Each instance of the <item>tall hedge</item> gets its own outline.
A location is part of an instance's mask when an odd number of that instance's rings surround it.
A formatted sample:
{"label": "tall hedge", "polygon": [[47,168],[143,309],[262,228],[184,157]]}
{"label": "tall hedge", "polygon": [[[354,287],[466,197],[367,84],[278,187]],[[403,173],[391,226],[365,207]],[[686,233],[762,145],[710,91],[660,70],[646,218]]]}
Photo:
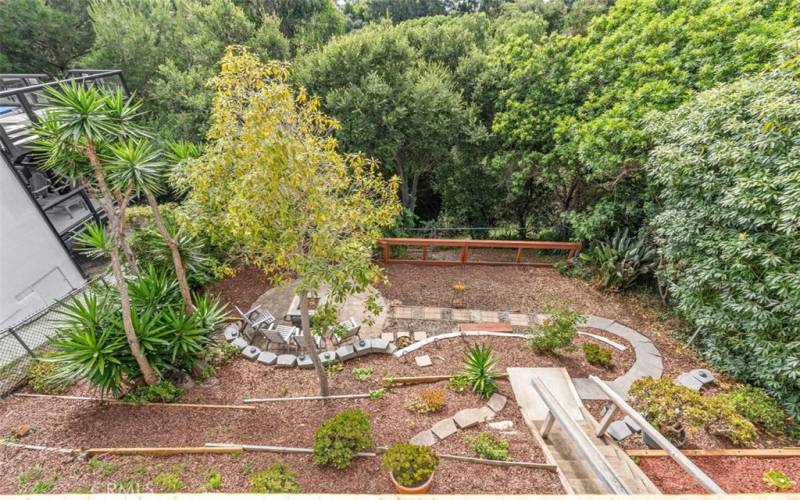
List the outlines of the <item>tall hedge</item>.
{"label": "tall hedge", "polygon": [[658,138],[650,160],[650,174],[661,189],[660,198],[663,210],[652,223],[666,263],[664,270],[676,307],[699,328],[699,348],[711,363],[739,378],[760,386],[778,398],[791,413],[800,417],[800,84],[788,76],[777,73],[765,73],[723,85],[702,93],[670,113],[653,116],[650,123]]}

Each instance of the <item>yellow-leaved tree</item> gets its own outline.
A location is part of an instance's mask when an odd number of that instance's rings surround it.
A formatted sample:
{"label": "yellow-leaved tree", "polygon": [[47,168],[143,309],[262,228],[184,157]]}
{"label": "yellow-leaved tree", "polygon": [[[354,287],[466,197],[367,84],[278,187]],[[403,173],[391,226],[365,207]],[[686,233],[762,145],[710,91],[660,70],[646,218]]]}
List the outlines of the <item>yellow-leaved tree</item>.
{"label": "yellow-leaved tree", "polygon": [[[255,263],[277,281],[296,277],[306,347],[320,380],[320,392],[324,396],[329,394],[327,376],[310,333],[308,297],[316,295],[323,285],[329,286],[329,301],[334,304],[343,302],[349,295],[370,290],[369,285],[382,279],[381,268],[371,261],[372,251],[384,228],[392,226],[401,209],[397,196],[398,180],[384,178],[375,164],[358,155],[343,155],[338,152],[333,134],[340,124],[320,112],[317,99],[309,98],[303,90],[295,90],[287,82],[288,70],[275,64],[263,64],[243,47],[229,47],[223,57],[220,74],[213,80],[216,92],[211,126],[202,156],[185,163],[176,178],[179,185],[187,194],[184,206],[195,229],[229,250],[233,255]],[[374,308],[377,303],[372,296],[366,306]]]}

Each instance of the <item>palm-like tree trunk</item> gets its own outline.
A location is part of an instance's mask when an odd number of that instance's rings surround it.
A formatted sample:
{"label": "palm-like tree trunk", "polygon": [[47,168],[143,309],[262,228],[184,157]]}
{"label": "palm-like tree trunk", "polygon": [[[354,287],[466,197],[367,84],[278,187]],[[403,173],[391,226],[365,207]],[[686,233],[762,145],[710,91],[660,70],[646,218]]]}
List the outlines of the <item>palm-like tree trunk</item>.
{"label": "palm-like tree trunk", "polygon": [[153,214],[154,221],[164,241],[170,249],[180,291],[183,299],[185,310],[187,315],[192,315],[194,308],[190,290],[177,239],[172,237],[169,233],[155,198],[152,193],[146,191],[145,194]]}
{"label": "palm-like tree trunk", "polygon": [[301,324],[308,354],[311,358],[320,383],[320,396],[326,396],[330,395],[327,373],[319,357],[314,339],[310,329],[310,319],[308,307],[308,293],[304,291],[300,293]]}
{"label": "palm-like tree trunk", "polygon": [[113,204],[114,197],[109,188],[99,161],[93,141],[89,139],[88,145],[83,152],[90,162],[100,189],[104,199],[105,210],[112,227],[112,240],[111,257],[113,274],[120,293],[121,306],[123,321],[123,326],[131,352],[138,365],[146,384],[153,385],[159,381],[159,377],[153,369],[143,352],[134,328],[132,319],[129,292],[123,271],[119,253],[119,249],[124,240],[123,227],[120,223],[120,218],[124,216],[124,204],[119,207],[118,213]]}

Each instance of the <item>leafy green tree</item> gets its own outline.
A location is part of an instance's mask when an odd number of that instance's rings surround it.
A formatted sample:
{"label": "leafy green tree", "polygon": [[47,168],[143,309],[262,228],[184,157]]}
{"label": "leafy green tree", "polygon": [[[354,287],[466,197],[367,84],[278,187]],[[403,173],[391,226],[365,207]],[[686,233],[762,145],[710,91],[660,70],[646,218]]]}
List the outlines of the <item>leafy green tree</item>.
{"label": "leafy green tree", "polygon": [[376,22],[386,19],[396,23],[411,19],[429,16],[443,15],[447,13],[445,0],[409,0],[400,2],[393,0],[356,0],[346,2],[343,8],[344,13],[357,28],[372,22]]}
{"label": "leafy green tree", "polygon": [[289,56],[289,42],[279,31],[277,18],[266,16],[258,27],[244,11],[230,0],[176,0],[93,0],[90,10],[97,35],[95,45],[83,63],[93,67],[114,67],[122,69],[131,89],[143,96],[153,126],[161,135],[195,141],[202,139],[207,129],[213,91],[206,84],[216,72],[225,47],[231,44],[247,44],[263,59],[283,59]]}
{"label": "leafy green tree", "polygon": [[456,161],[459,147],[481,133],[474,112],[465,105],[445,67],[422,61],[402,31],[387,25],[372,26],[332,41],[320,50],[302,57],[296,63],[296,79],[322,98],[326,110],[340,121],[342,126],[337,135],[343,149],[360,151],[379,160],[387,174],[401,178],[401,198],[405,209],[412,211],[417,207],[419,184],[434,179],[436,169]]}
{"label": "leafy green tree", "polygon": [[664,209],[652,222],[665,262],[663,277],[669,284],[675,307],[698,328],[701,350],[713,364],[737,377],[762,387],[778,398],[793,415],[800,415],[800,225],[800,86],[797,81],[776,72],[748,77],[702,93],[673,112],[651,117],[649,130],[657,133],[649,171],[660,190],[659,200]]}
{"label": "leafy green tree", "polygon": [[72,66],[75,60],[85,54],[92,45],[94,36],[85,1],[81,0],[4,0],[0,5],[0,72],[11,73],[45,73],[53,77],[59,77]]}
{"label": "leafy green tree", "polygon": [[[371,253],[384,228],[391,226],[400,211],[396,179],[385,181],[379,170],[360,156],[344,157],[337,152],[337,143],[330,134],[339,124],[321,113],[317,99],[308,99],[304,91],[296,92],[287,84],[287,71],[279,66],[264,66],[250,53],[231,48],[223,60],[221,73],[215,80],[216,92],[214,118],[203,156],[185,163],[181,183],[187,190],[186,207],[197,230],[210,234],[211,241],[225,241],[230,252],[256,263],[277,280],[296,276],[307,351],[315,365],[322,395],[328,395],[327,377],[311,333],[308,308],[308,296],[319,292],[323,284],[329,287],[329,299],[332,304],[340,303],[350,294],[363,291],[381,276],[380,268],[371,261]],[[376,304],[372,299],[367,304],[373,308]]]}

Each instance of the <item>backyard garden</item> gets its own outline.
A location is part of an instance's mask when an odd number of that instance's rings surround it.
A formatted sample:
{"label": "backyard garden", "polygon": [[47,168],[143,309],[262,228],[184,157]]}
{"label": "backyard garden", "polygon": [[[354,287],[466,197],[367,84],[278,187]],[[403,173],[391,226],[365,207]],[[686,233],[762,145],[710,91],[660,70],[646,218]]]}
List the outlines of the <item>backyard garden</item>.
{"label": "backyard garden", "polygon": [[43,87],[25,158],[48,176],[82,188],[103,213],[69,238],[70,249],[93,262],[89,285],[55,304],[52,338],[34,353],[24,381],[0,401],[0,494],[181,492],[521,494],[800,493],[800,79],[800,18],[791,0],[564,1],[414,2],[415,9],[377,0],[286,2],[108,0],[55,6],[38,0],[9,0],[23,12],[16,24],[46,19],[54,34],[71,26],[89,38],[36,58],[11,37],[26,31],[0,15],[0,69],[53,72],[68,63],[121,67],[132,88],[85,84],[80,78]]}

